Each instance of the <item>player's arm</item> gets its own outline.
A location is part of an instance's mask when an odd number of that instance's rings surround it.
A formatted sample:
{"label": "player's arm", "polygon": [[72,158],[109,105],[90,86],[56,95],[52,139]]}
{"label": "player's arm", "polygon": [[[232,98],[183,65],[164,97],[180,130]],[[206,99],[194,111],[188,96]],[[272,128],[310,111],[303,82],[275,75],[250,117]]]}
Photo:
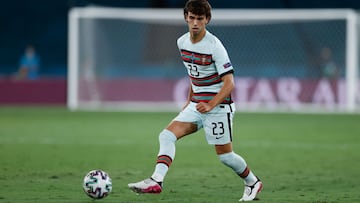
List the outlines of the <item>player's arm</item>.
{"label": "player's arm", "polygon": [[234,78],[232,73],[228,73],[230,74],[227,74],[222,77],[223,85],[219,92],[214,96],[214,98],[207,103],[202,102],[198,103],[196,107],[199,112],[201,113],[205,113],[210,111],[216,106],[225,100],[225,98],[229,96],[233,90],[235,86],[234,82]]}

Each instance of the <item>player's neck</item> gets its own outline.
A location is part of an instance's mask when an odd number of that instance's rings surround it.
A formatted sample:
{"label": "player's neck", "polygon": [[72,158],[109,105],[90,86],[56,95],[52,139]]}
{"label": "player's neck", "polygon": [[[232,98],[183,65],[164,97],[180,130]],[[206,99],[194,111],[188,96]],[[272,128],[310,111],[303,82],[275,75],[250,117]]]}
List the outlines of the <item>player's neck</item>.
{"label": "player's neck", "polygon": [[206,34],[206,29],[203,30],[203,31],[197,34],[193,33],[190,33],[190,39],[193,44],[200,42],[202,40]]}

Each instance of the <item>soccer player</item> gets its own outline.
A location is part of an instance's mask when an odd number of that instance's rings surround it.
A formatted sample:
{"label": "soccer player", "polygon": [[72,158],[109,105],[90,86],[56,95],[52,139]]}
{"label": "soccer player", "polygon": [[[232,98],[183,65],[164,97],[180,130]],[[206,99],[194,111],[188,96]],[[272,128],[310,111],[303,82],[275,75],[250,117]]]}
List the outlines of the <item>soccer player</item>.
{"label": "soccer player", "polygon": [[188,25],[189,31],[177,40],[177,44],[184,64],[189,76],[191,84],[189,91],[187,103],[182,110],[159,135],[159,143],[160,147],[154,172],[149,178],[136,183],[127,184],[129,188],[138,193],[160,193],[162,190],[162,184],[167,173],[175,157],[175,145],[176,141],[203,128],[208,144],[215,146],[216,153],[220,161],[225,165],[229,167],[239,176],[244,180],[245,188],[243,195],[240,201],[251,201],[256,199],[257,194],[261,191],[263,184],[248,167],[244,159],[233,151],[232,146],[232,136],[233,118],[235,110],[235,106],[231,97],[231,93],[234,88],[233,67],[231,63],[226,50],[219,39],[212,34],[206,29],[206,25],[210,22],[211,16],[211,7],[207,0],[188,0],[184,8],[184,18]]}

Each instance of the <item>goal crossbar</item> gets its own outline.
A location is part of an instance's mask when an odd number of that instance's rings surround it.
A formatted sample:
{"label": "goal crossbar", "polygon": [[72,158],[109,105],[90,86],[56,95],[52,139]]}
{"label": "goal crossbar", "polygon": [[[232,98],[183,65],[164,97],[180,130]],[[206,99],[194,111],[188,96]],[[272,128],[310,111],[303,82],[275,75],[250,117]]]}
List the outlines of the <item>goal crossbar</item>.
{"label": "goal crossbar", "polygon": [[[346,105],[345,110],[351,112],[356,109],[356,95],[358,80],[358,69],[359,63],[358,59],[359,53],[359,43],[358,39],[359,35],[359,16],[354,10],[348,9],[295,9],[291,10],[277,9],[213,9],[212,14],[213,14],[212,23],[216,25],[259,23],[275,23],[287,21],[342,20],[346,20],[346,40],[345,44],[346,56],[346,73],[345,77],[346,83]],[[162,24],[179,24],[184,22],[181,9],[146,9],[118,8],[96,7],[85,7],[83,8],[74,8],[70,10],[69,15],[68,65],[68,107],[71,109],[77,109],[79,105],[77,100],[78,90],[77,80],[79,75],[78,70],[79,47],[78,42],[80,37],[79,30],[79,21],[82,19],[126,19],[135,21],[150,22],[154,22]]]}

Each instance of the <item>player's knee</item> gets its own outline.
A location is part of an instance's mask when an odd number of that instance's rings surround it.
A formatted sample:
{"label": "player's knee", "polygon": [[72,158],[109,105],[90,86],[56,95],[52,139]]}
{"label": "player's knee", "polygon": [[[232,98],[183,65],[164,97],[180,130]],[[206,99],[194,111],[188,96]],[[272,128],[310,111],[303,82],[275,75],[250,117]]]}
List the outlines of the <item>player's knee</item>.
{"label": "player's knee", "polygon": [[170,131],[166,129],[164,129],[159,135],[159,140],[160,144],[162,142],[166,142],[175,143],[177,139],[177,137]]}
{"label": "player's knee", "polygon": [[177,139],[175,135],[170,131],[165,129],[160,133],[159,138],[160,148],[158,156],[165,155],[169,157],[173,160],[174,160],[175,154],[175,143]]}
{"label": "player's knee", "polygon": [[233,152],[231,152],[227,153],[218,155],[218,157],[221,163],[225,164],[225,165],[229,166],[233,159],[233,154],[234,156]]}
{"label": "player's knee", "polygon": [[225,165],[231,168],[237,173],[239,173],[243,171],[246,167],[246,163],[244,159],[240,156],[233,152],[231,152],[227,153],[218,155],[220,161]]}

